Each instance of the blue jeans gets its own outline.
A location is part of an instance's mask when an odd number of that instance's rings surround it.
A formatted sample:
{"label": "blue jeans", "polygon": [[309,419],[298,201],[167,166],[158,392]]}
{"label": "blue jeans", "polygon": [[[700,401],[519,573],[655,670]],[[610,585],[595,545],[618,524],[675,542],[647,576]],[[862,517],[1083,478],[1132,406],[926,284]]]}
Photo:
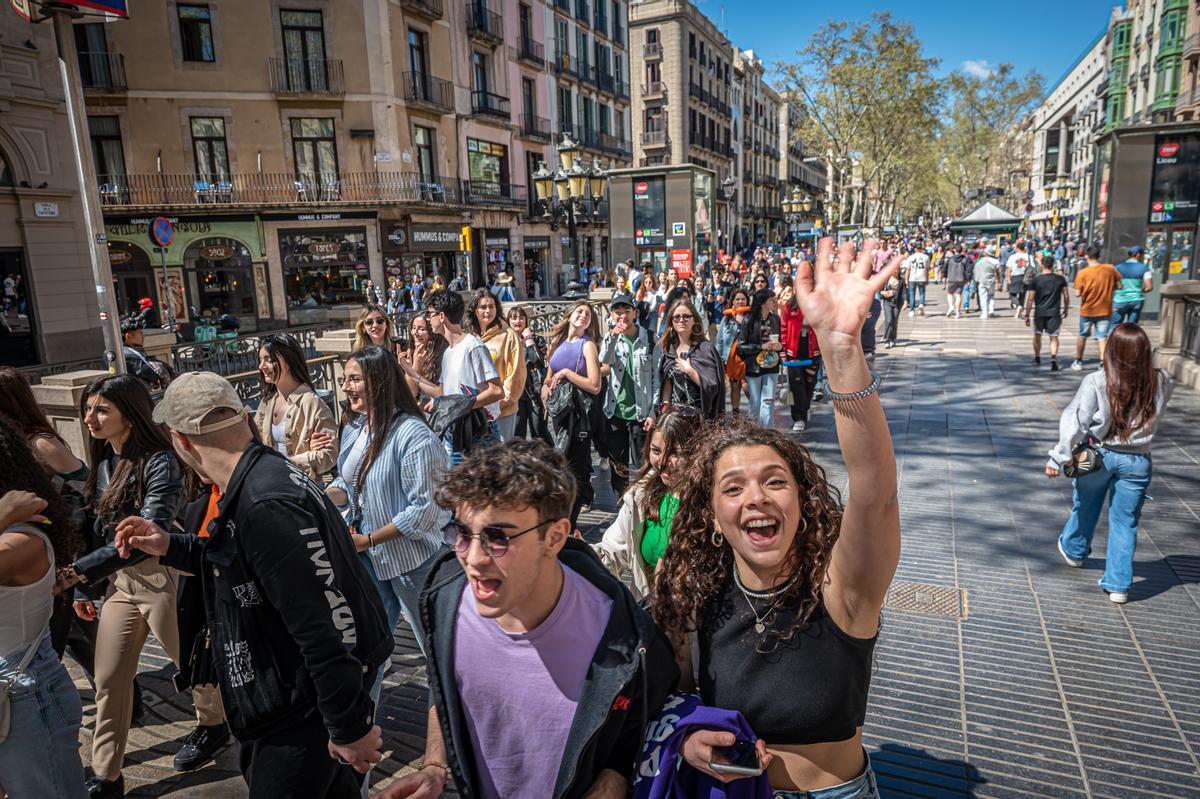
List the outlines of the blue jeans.
{"label": "blue jeans", "polygon": [[778,377],[777,373],[746,377],[746,387],[748,402],[746,412],[748,416],[756,414],[764,427],[772,427],[773,413]]}
{"label": "blue jeans", "polygon": [[[373,580],[381,598],[389,631],[393,633],[402,613],[414,632],[414,636],[423,656],[427,655],[426,635],[420,618],[419,598],[426,579],[434,564],[445,553],[440,550],[422,564],[410,571],[387,580],[379,579],[374,565],[367,553],[363,551],[360,556]],[[378,702],[386,669],[380,668],[371,694],[373,699]]]}
{"label": "blue jeans", "polygon": [[1103,589],[1110,592],[1127,592],[1132,582],[1132,566],[1141,511],[1152,473],[1152,461],[1148,454],[1121,453],[1100,447],[1103,462],[1101,468],[1074,480],[1073,508],[1059,539],[1063,551],[1073,559],[1083,560],[1090,551],[1093,536],[1106,496],[1109,501],[1109,528],[1105,571],[1098,583]]}
{"label": "blue jeans", "polygon": [[907,293],[908,305],[910,309],[917,307],[924,307],[926,300],[926,283],[908,283],[907,288]]}
{"label": "blue jeans", "polygon": [[1128,322],[1136,324],[1139,322],[1144,302],[1140,300],[1130,302],[1114,303],[1111,321],[1111,325],[1115,326],[1124,322]]}
{"label": "blue jeans", "polygon": [[868,758],[866,768],[862,774],[850,781],[842,784],[812,791],[799,791],[777,790],[773,792],[774,799],[879,799],[880,795],[874,772]]}
{"label": "blue jeans", "polygon": [[973,284],[971,281],[967,281],[964,285],[962,291],[963,298],[962,309],[964,313],[969,311],[970,304],[973,288]]}
{"label": "blue jeans", "polygon": [[[84,786],[85,775],[79,753],[79,734],[82,718],[82,708],[79,695],[66,670],[56,657],[47,634],[38,644],[38,652],[11,690],[10,697],[11,718],[9,736],[0,746],[0,780],[11,797],[36,797],[40,799],[84,799],[87,795]],[[13,654],[7,661],[0,656],[0,673],[9,678],[24,655],[24,651]]]}
{"label": "blue jeans", "polygon": [[1079,337],[1086,338],[1090,336],[1094,329],[1096,340],[1103,340],[1107,338],[1113,324],[1112,317],[1106,316],[1095,317],[1083,316],[1079,316]]}

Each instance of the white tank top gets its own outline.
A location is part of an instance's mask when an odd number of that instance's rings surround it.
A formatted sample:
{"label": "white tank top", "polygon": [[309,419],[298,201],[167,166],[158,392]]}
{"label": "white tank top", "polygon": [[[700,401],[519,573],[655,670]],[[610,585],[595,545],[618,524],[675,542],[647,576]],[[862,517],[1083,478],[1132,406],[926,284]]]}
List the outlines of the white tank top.
{"label": "white tank top", "polygon": [[28,524],[19,524],[8,528],[1,535],[17,531],[34,534],[45,543],[50,563],[47,573],[34,583],[24,586],[0,586],[0,654],[7,658],[39,642],[52,613],[55,567],[53,547],[43,532]]}
{"label": "white tank top", "polygon": [[271,431],[272,441],[275,447],[285,458],[288,457],[285,429],[286,423],[286,415],[277,425],[271,424]]}

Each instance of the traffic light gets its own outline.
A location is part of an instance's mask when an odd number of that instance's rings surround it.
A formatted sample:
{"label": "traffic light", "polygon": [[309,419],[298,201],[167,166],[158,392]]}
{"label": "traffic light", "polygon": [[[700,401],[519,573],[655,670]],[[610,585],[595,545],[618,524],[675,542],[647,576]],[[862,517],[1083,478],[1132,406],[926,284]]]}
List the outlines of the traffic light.
{"label": "traffic light", "polygon": [[471,231],[470,226],[462,226],[460,234],[460,252],[469,252],[472,250]]}

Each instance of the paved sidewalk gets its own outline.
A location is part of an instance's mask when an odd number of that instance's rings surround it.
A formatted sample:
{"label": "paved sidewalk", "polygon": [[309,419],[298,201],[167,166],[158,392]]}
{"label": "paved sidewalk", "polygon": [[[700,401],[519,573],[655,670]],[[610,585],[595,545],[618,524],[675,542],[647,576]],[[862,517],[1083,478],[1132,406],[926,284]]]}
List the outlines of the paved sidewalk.
{"label": "paved sidewalk", "polygon": [[[1200,395],[1177,389],[1154,444],[1155,472],[1143,517],[1130,604],[1115,607],[1095,584],[1103,567],[1104,519],[1084,570],[1066,568],[1054,545],[1070,507],[1070,481],[1045,479],[1042,469],[1057,432],[1057,419],[1085,373],[1034,368],[1025,325],[1011,318],[946,320],[940,288],[930,288],[930,317],[901,318],[901,347],[879,351],[876,367],[885,378],[882,394],[894,438],[901,479],[903,551],[894,597],[884,615],[865,735],[885,797],[1200,797]],[[149,689],[151,723],[134,731],[126,773],[131,797],[244,797],[233,749],[194,775],[175,775],[169,759],[190,727],[186,697],[173,696],[164,677],[171,668],[152,644],[143,659],[143,685]],[[424,669],[407,628],[400,626],[395,668],[386,683],[382,719],[391,753],[386,770],[394,772],[420,761],[424,729]],[[837,485],[845,486],[828,404],[817,405],[805,439]],[[611,493],[604,489],[582,524],[603,526],[616,508]],[[1064,365],[1070,365],[1077,317],[1064,323]],[[80,681],[91,724],[90,688]],[[1091,343],[1088,369],[1098,363]]]}

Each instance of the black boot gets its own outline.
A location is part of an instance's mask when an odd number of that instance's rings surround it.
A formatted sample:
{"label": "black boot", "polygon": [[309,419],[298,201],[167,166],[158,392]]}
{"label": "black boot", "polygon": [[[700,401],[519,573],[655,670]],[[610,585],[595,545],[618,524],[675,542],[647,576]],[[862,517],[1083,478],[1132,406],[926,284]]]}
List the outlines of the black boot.
{"label": "black boot", "polygon": [[109,781],[97,776],[90,778],[85,784],[89,799],[123,799],[125,795],[125,788],[122,774],[114,781]]}
{"label": "black boot", "polygon": [[177,771],[184,772],[195,770],[213,759],[229,740],[230,735],[226,724],[209,726],[197,726],[184,742],[174,759],[174,766]]}

